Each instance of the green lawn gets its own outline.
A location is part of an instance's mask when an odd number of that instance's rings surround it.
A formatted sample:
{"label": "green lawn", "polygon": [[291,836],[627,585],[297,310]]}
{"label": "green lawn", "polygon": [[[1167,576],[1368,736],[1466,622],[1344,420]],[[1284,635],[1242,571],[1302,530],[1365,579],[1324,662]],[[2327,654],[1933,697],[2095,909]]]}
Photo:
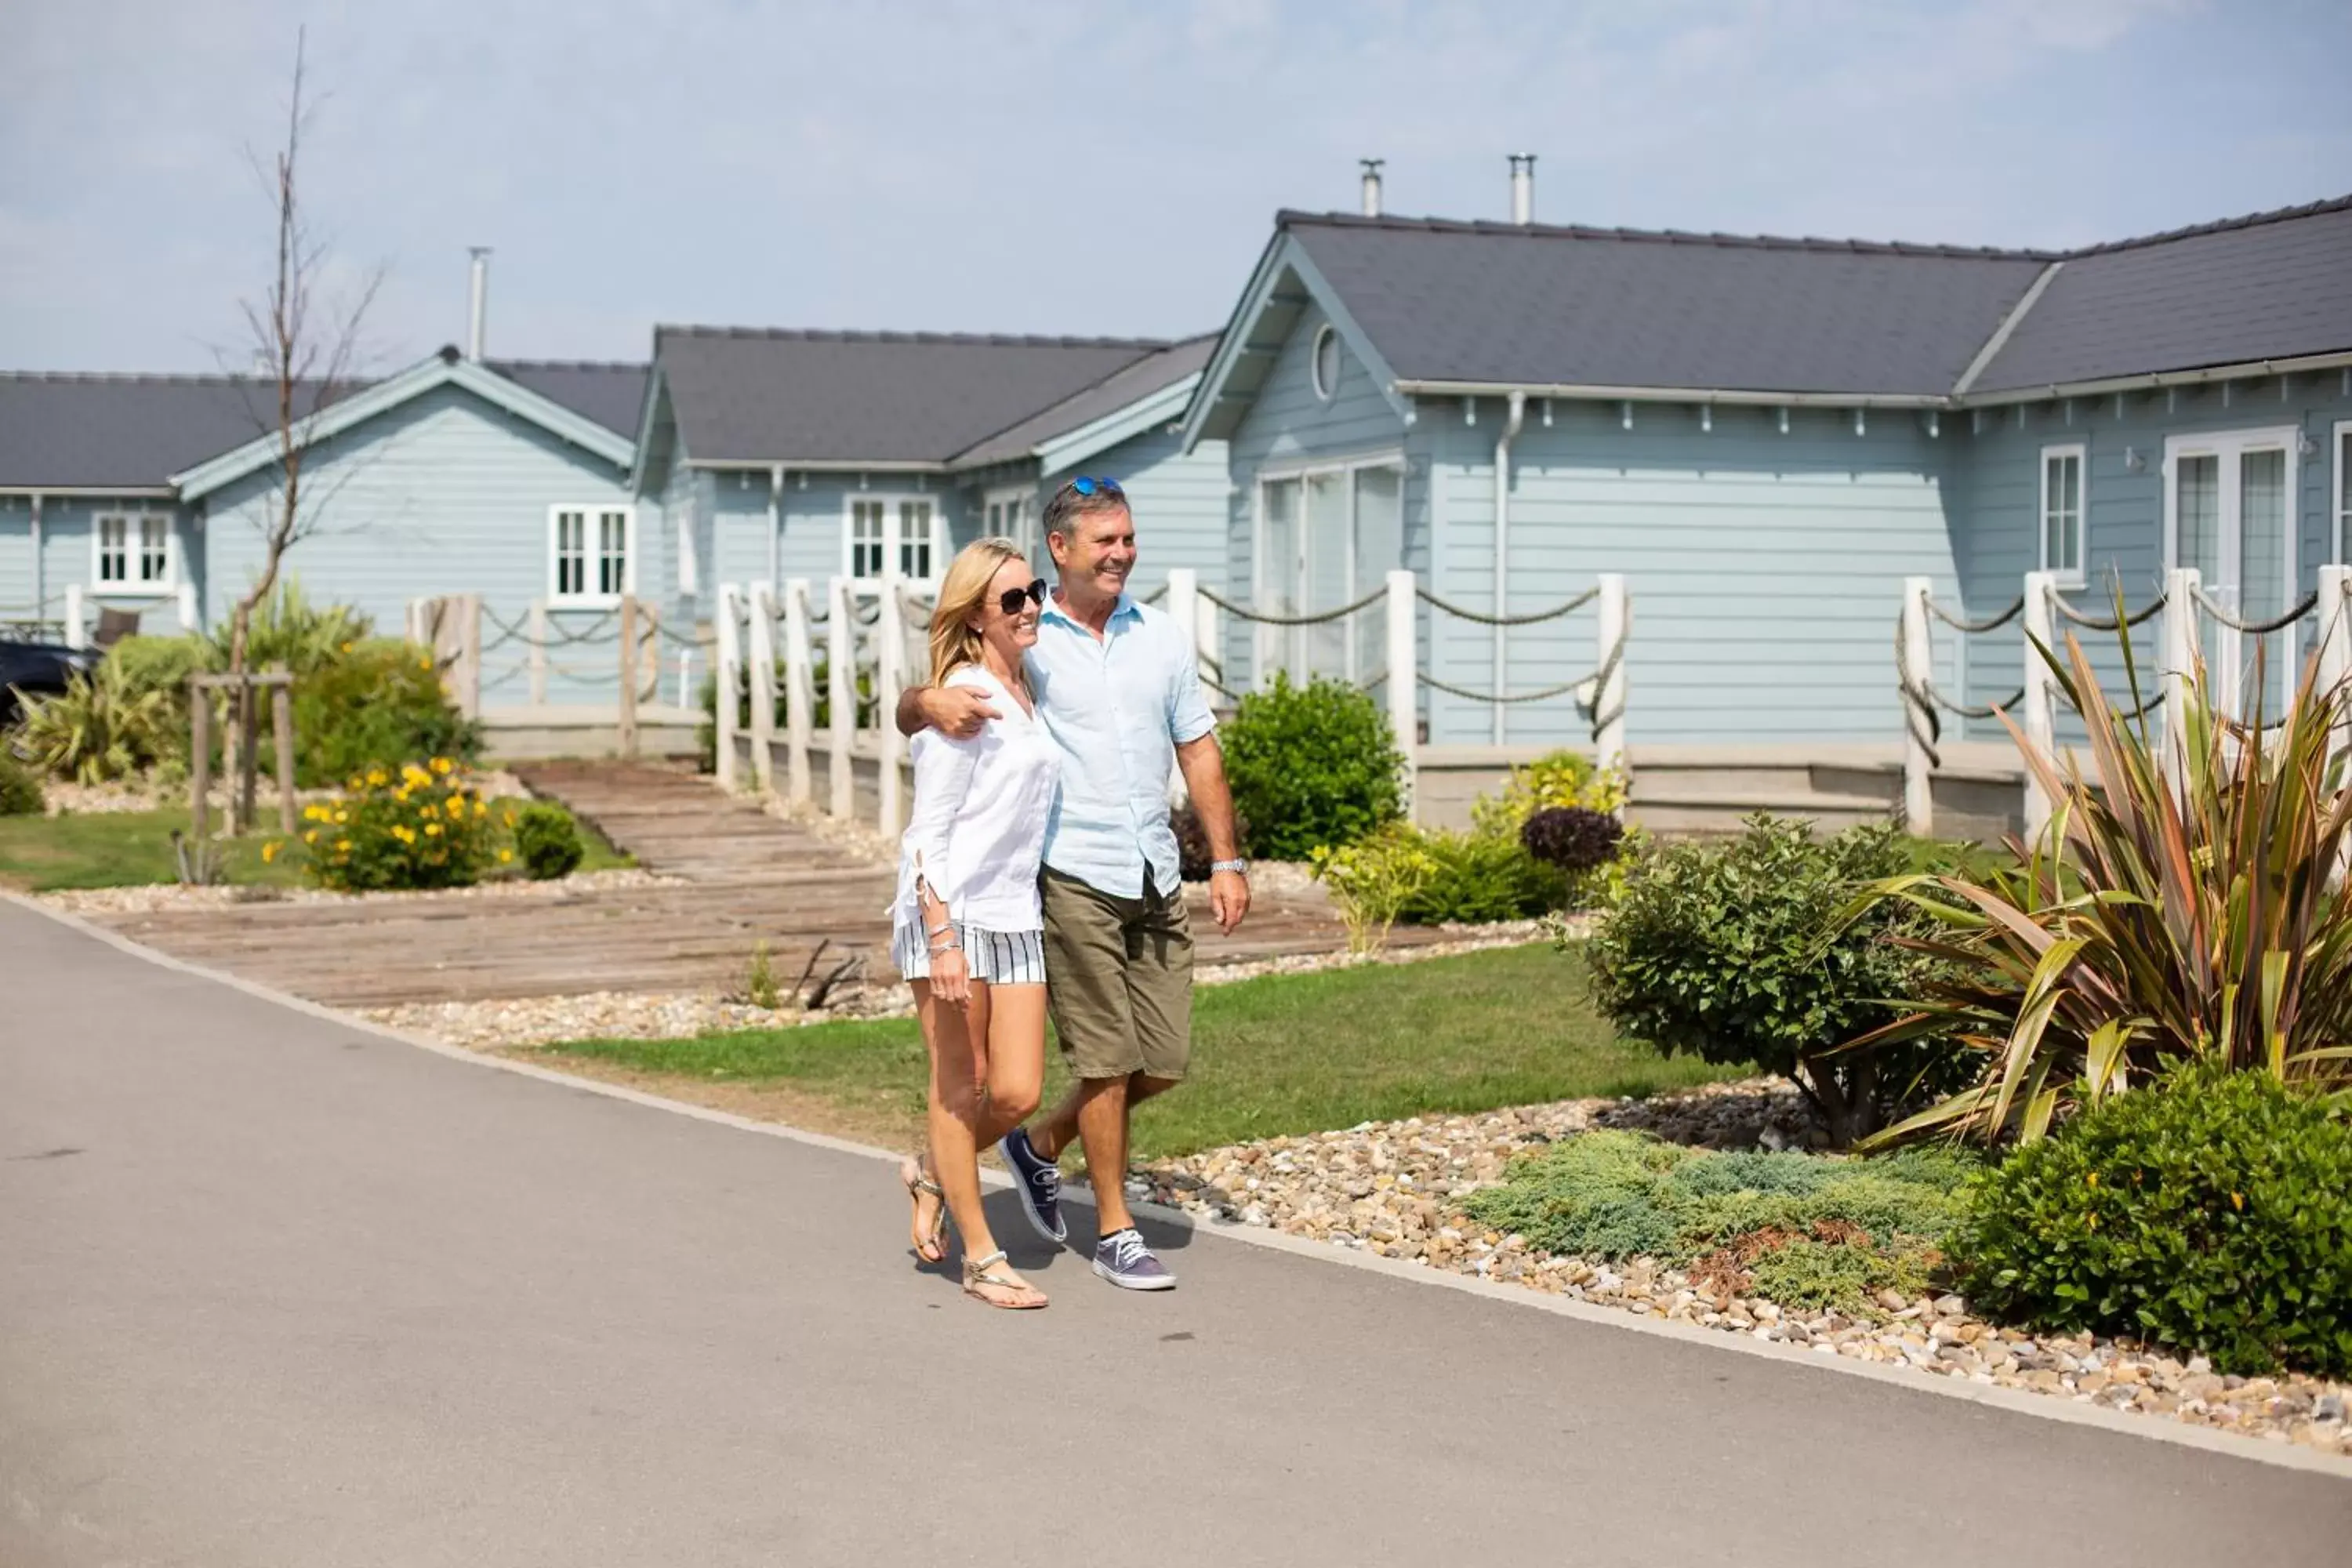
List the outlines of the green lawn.
{"label": "green lawn", "polygon": [[[178,877],[170,834],[189,829],[191,813],[184,806],[147,812],[69,814],[53,817],[33,816],[0,817],[0,882],[33,892],[175,882]],[[278,837],[274,809],[262,813],[264,831],[220,844],[226,882],[247,885],[294,886],[302,880],[299,868],[289,862],[263,863],[262,845]],[[593,870],[634,864],[585,822],[579,824],[586,854],[579,869]]]}
{"label": "green lawn", "polygon": [[[1586,1000],[1581,956],[1536,945],[1442,959],[1205,986],[1197,993],[1192,1072],[1185,1086],[1138,1110],[1135,1125],[1138,1158],[1174,1155],[1248,1139],[1344,1128],[1363,1121],[1591,1096],[1640,1096],[1738,1075],[1689,1059],[1670,1060],[1619,1037]],[[924,1050],[912,1020],[880,1020],[714,1035],[690,1040],[579,1041],[546,1048],[550,1053],[652,1073],[740,1084],[784,1086],[816,1098],[876,1131],[909,1129],[922,1113]],[[1063,1085],[1058,1058],[1049,1054],[1049,1100]]]}

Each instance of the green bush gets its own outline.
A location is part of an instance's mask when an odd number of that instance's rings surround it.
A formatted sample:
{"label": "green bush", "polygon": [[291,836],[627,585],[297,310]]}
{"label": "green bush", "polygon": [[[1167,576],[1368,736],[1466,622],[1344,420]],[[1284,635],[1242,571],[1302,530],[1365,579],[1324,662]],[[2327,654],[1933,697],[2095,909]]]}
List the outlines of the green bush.
{"label": "green bush", "polygon": [[1628,868],[1624,889],[1604,908],[1587,947],[1596,1002],[1620,1028],[1669,1054],[1690,1053],[1714,1063],[1753,1062],[1796,1079],[1818,1106],[1841,1144],[1873,1131],[1894,1110],[1923,1095],[1945,1090],[1966,1068],[1962,1048],[1939,1042],[1866,1050],[1840,1048],[1896,1018],[1925,981],[1929,962],[1899,943],[1926,931],[1929,916],[1907,905],[1886,902],[1840,926],[1859,888],[1903,870],[1905,853],[1891,827],[1864,826],[1816,842],[1805,823],[1759,815],[1730,843],[1677,842],[1651,849]]}
{"label": "green bush", "polygon": [[1833,1160],[1790,1152],[1708,1153],[1629,1132],[1595,1131],[1570,1138],[1514,1163],[1504,1184],[1470,1194],[1463,1210],[1490,1229],[1517,1232],[1544,1252],[1619,1260],[1645,1255],[1669,1266],[1695,1268],[1793,1308],[1864,1310],[1875,1290],[1892,1288],[1912,1294],[1925,1289],[1961,1212],[1957,1196],[1969,1167],[1959,1156],[1916,1150],[1892,1159]]}
{"label": "green bush", "polygon": [[1472,805],[1473,830],[1484,836],[1517,838],[1529,817],[1545,809],[1573,806],[1613,813],[1625,803],[1622,778],[1603,775],[1594,762],[1578,752],[1560,749],[1529,763],[1512,767],[1501,790],[1492,795],[1481,795]]}
{"label": "green bush", "polygon": [[[135,777],[173,752],[175,741],[173,708],[162,690],[131,690],[121,666],[102,659],[91,673],[70,675],[65,691],[47,697],[26,697],[13,743],[19,755],[36,771],[47,776],[90,784]],[[178,751],[184,752],[184,739],[177,741]]]}
{"label": "green bush", "polygon": [[2205,1352],[2223,1373],[2252,1373],[2286,1363],[2336,1376],[2352,1374],[2352,1129],[2317,1097],[2263,1072],[2231,1072],[2218,1061],[2174,1072],[2146,1088],[2110,1096],[2066,1122],[2055,1137],[2022,1145],[1971,1189],[1969,1215],[1954,1240],[1970,1297],[2005,1313],[2060,1330],[2126,1333]]}
{"label": "green bush", "polygon": [[[347,605],[315,606],[308,600],[297,578],[285,577],[274,593],[256,605],[248,627],[246,669],[260,673],[281,664],[299,679],[324,668],[373,636],[372,619]],[[224,671],[229,668],[234,614],[224,614],[210,633],[210,668]]]}
{"label": "green bush", "polygon": [[1322,677],[1301,688],[1277,671],[1270,686],[1241,697],[1233,718],[1221,728],[1221,741],[1236,807],[1250,826],[1250,849],[1258,858],[1306,861],[1317,847],[1336,847],[1353,843],[1400,816],[1402,760],[1385,715],[1368,692]]}
{"label": "green bush", "polygon": [[531,879],[545,880],[560,878],[577,868],[586,851],[576,824],[568,811],[557,805],[535,802],[515,813],[513,824],[514,850]]}
{"label": "green bush", "polygon": [[1424,837],[1408,825],[1400,822],[1342,847],[1317,847],[1311,854],[1316,878],[1324,883],[1347,931],[1349,952],[1360,954],[1379,948],[1409,903],[1438,871],[1436,862],[1426,849]]}
{"label": "green bush", "polygon": [[[373,769],[392,769],[415,757],[445,757],[464,764],[478,760],[482,744],[479,724],[466,719],[447,699],[431,658],[411,645],[386,639],[354,643],[295,679],[293,703],[298,784],[304,787],[330,787]],[[261,727],[266,737],[272,731],[266,719]]]}
{"label": "green bush", "polygon": [[5,744],[0,744],[0,816],[38,815],[46,809],[41,780]]}
{"label": "green bush", "polygon": [[1434,868],[1403,905],[1401,918],[1413,924],[1482,923],[1526,919],[1539,915],[1560,902],[1564,890],[1562,877],[1535,859],[1517,837],[1502,838],[1478,834],[1439,831],[1419,834],[1420,847]]}

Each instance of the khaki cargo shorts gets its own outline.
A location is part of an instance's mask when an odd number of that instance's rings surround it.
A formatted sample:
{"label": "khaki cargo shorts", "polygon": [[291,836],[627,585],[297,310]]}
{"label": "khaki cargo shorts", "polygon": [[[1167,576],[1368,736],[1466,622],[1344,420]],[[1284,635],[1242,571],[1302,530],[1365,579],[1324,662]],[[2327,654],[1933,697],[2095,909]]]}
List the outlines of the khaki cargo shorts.
{"label": "khaki cargo shorts", "polygon": [[1041,878],[1048,1008],[1062,1049],[1074,1074],[1084,1080],[1122,1078],[1139,1071],[1158,1079],[1183,1079],[1189,1060],[1193,952],[1186,909],[1181,894],[1129,899],[1104,893],[1084,882],[1046,868]]}

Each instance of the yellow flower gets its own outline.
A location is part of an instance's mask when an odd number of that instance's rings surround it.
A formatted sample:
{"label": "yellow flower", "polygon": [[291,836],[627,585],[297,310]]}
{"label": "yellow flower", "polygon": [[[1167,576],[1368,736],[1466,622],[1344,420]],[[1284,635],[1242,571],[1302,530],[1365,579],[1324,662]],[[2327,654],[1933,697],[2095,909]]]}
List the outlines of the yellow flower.
{"label": "yellow flower", "polygon": [[452,796],[447,804],[447,814],[453,819],[462,818],[464,815],[465,803],[462,796]]}
{"label": "yellow flower", "polygon": [[354,646],[353,642],[347,640],[341,644],[340,651],[347,654],[352,651]]}
{"label": "yellow flower", "polygon": [[514,857],[511,849],[502,848],[498,853],[498,859],[502,863],[510,862]]}
{"label": "yellow flower", "polygon": [[348,782],[348,787],[354,790],[363,787],[363,781],[360,775],[353,774]]}
{"label": "yellow flower", "polygon": [[2242,1212],[2244,1205],[2242,1194],[2233,1191],[2231,1194],[2231,1199],[2234,1210]]}
{"label": "yellow flower", "polygon": [[488,809],[487,803],[478,799],[474,804],[474,815],[478,819],[484,817],[488,815]]}
{"label": "yellow flower", "polygon": [[425,831],[428,837],[438,837],[442,831],[441,825],[437,822],[427,823]]}
{"label": "yellow flower", "polygon": [[338,853],[347,853],[352,847],[352,841],[347,838],[337,840],[335,847]]}
{"label": "yellow flower", "polygon": [[382,769],[370,770],[367,778],[367,783],[372,787],[381,787],[388,783],[388,778]]}
{"label": "yellow flower", "polygon": [[415,840],[416,835],[414,830],[404,826],[396,825],[392,828],[393,836],[404,844],[411,844]]}
{"label": "yellow flower", "polygon": [[315,845],[318,839],[318,832],[315,828],[305,832],[303,837],[305,844]]}
{"label": "yellow flower", "polygon": [[432,659],[428,657],[420,657],[418,663],[418,668],[423,671],[430,671],[432,668]]}
{"label": "yellow flower", "polygon": [[509,810],[502,813],[504,825],[509,827],[514,826],[516,822],[516,816],[513,811]]}
{"label": "yellow flower", "polygon": [[349,815],[347,811],[339,809],[334,812],[332,819],[335,824],[340,825],[347,824],[349,820]]}
{"label": "yellow flower", "polygon": [[453,763],[446,757],[435,757],[430,763],[434,773],[446,776],[453,771]]}
{"label": "yellow flower", "polygon": [[325,806],[315,804],[304,807],[303,817],[305,821],[318,821],[326,820],[330,814]]}
{"label": "yellow flower", "polygon": [[265,864],[273,863],[279,847],[278,841],[273,840],[265,843],[262,848],[262,858]]}
{"label": "yellow flower", "polygon": [[2096,1172],[2093,1172],[2086,1174],[2086,1184],[2095,1188],[2099,1184]]}

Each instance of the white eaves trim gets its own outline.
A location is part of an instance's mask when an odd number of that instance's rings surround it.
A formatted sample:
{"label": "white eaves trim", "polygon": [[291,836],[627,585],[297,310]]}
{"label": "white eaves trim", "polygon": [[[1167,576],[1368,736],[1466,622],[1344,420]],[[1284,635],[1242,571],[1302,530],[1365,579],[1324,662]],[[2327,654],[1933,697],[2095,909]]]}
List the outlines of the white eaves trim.
{"label": "white eaves trim", "polygon": [[1181,416],[1204,373],[1197,370],[1176,382],[1078,428],[1040,442],[1033,449],[1042,475],[1050,475],[1073,467],[1120,443]]}
{"label": "white eaves trim", "polygon": [[[305,447],[352,428],[417,396],[453,384],[625,470],[633,463],[635,448],[631,441],[479,363],[437,354],[405,371],[347,397],[299,422],[299,444]],[[183,500],[193,500],[277,461],[279,456],[279,437],[273,431],[170,478]]]}

